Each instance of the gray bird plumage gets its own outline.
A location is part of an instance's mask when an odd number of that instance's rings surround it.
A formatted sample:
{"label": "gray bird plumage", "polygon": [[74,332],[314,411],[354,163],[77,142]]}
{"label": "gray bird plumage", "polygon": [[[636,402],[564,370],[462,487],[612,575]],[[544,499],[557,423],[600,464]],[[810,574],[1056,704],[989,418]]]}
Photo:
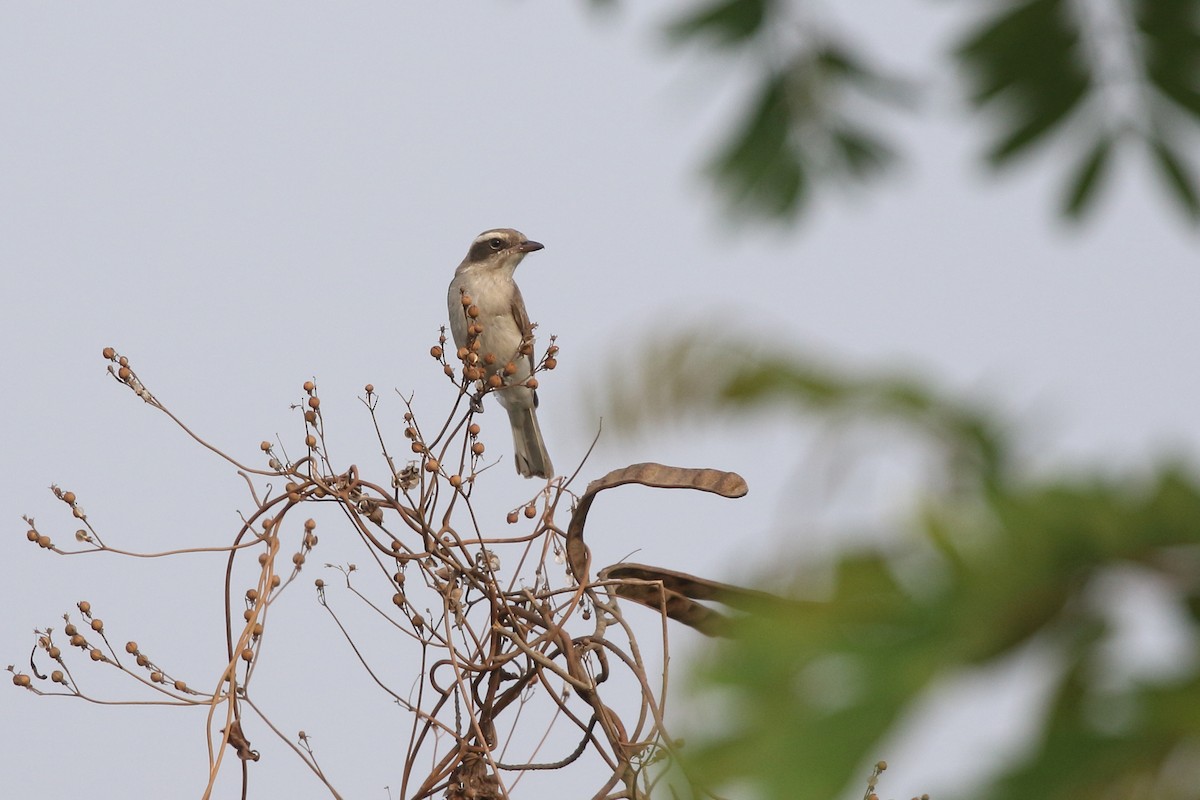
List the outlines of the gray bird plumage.
{"label": "gray bird plumage", "polygon": [[[548,478],[553,475],[553,468],[538,425],[536,392],[524,385],[534,368],[532,352],[533,332],[520,291],[513,279],[514,271],[527,254],[544,248],[513,229],[503,228],[485,231],[474,240],[468,253],[457,269],[448,291],[448,307],[451,333],[457,349],[468,345],[469,320],[481,326],[478,352],[485,379],[496,373],[505,377],[505,385],[494,392],[500,405],[507,411],[513,434],[516,469],[523,476]],[[467,319],[462,300],[465,292],[480,312],[474,320]],[[516,367],[514,374],[504,376],[504,368],[510,362]],[[521,345],[530,343],[530,354],[521,355]],[[492,364],[486,364],[488,354],[495,356]]]}

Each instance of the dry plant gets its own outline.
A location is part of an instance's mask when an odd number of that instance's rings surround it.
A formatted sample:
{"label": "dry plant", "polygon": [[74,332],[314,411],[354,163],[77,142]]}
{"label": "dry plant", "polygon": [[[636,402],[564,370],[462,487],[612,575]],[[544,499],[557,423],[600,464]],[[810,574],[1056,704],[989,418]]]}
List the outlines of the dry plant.
{"label": "dry plant", "polygon": [[[411,715],[411,727],[399,765],[400,797],[484,800],[509,797],[521,777],[533,771],[561,770],[566,780],[584,763],[603,764],[603,779],[583,792],[574,782],[571,796],[647,798],[673,762],[677,745],[664,726],[668,616],[711,634],[720,632],[724,617],[694,600],[712,598],[724,588],[686,575],[626,563],[595,571],[583,538],[588,510],[599,491],[627,483],[667,488],[692,488],[738,498],[747,491],[743,479],[731,473],[640,464],[610,473],[577,494],[572,488],[578,473],[546,482],[505,514],[512,533],[495,524],[504,513],[475,509],[471,495],[488,468],[476,416],[486,393],[503,390],[505,379],[496,375],[484,386],[475,326],[473,341],[447,358],[445,332],[430,352],[456,390],[451,411],[435,426],[424,427],[408,397],[403,415],[411,460],[393,455],[378,418],[382,398],[367,384],[362,401],[374,424],[387,473],[372,480],[357,465],[335,464],[329,453],[320,398],[312,380],[304,383],[302,455],[292,459],[281,444],[261,443],[266,468],[244,464],[196,434],[147,389],[125,356],[105,347],[111,376],[240,473],[255,505],[229,542],[152,554],[126,552],[106,544],[72,492],[51,488],[82,526],[75,535],[77,549],[63,549],[27,517],[29,541],[60,555],[105,553],[160,557],[224,551],[226,647],[211,673],[188,683],[147,656],[135,641],[116,648],[88,602],[77,604],[82,621],[38,629],[28,674],[12,668],[14,684],[40,695],[64,695],[89,700],[65,651],[78,647],[84,666],[117,670],[154,698],[115,701],[206,708],[209,778],[201,796],[210,797],[222,768],[240,760],[242,795],[246,797],[249,765],[260,757],[250,741],[268,730],[285,742],[335,798],[336,777],[322,771],[308,735],[287,736],[255,698],[254,679],[264,641],[272,634],[271,610],[300,575],[318,544],[317,523],[303,512],[310,503],[334,504],[347,522],[332,535],[357,538],[368,555],[370,569],[332,565],[346,596],[385,622],[422,664],[421,678],[399,689],[387,666],[372,662],[332,604],[332,584],[315,579],[316,598],[363,666],[363,677]],[[649,605],[661,614],[653,645],[664,671],[652,677],[623,600]],[[528,383],[557,364],[553,337]],[[235,565],[254,565],[258,574],[249,588],[235,580]],[[521,714],[536,700],[549,712]],[[271,482],[286,484],[282,494],[270,494]]]}

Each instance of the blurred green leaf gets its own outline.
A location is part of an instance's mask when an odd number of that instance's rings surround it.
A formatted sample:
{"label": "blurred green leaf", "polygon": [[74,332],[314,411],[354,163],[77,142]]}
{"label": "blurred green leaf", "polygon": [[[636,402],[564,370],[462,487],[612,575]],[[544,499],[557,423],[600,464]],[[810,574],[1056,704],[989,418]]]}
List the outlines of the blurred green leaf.
{"label": "blurred green leaf", "polygon": [[847,172],[859,178],[866,178],[882,170],[895,160],[896,156],[895,152],[875,136],[861,129],[849,127],[842,127],[831,130],[832,141],[845,166]]}
{"label": "blurred green leaf", "polygon": [[709,169],[718,180],[728,188],[735,203],[775,216],[785,215],[802,203],[807,182],[803,164],[799,161],[790,141],[792,124],[788,80],[787,74],[779,74],[767,80],[740,129],[715,159]]}
{"label": "blurred green leaf", "polygon": [[[787,800],[836,797],[859,784],[862,763],[889,756],[878,744],[895,735],[894,726],[941,678],[1000,663],[1035,644],[1050,657],[1058,678],[1044,716],[1038,720],[1040,744],[1003,769],[979,796],[999,800],[1150,797],[1183,800],[1194,796],[1194,783],[1169,783],[1171,766],[1200,736],[1200,671],[1195,663],[1179,665],[1185,676],[1156,682],[1107,680],[1105,654],[1113,647],[1106,610],[1095,602],[1097,584],[1111,571],[1138,562],[1183,602],[1184,588],[1200,588],[1200,487],[1195,476],[1168,464],[1149,476],[1058,478],[994,485],[980,504],[945,499],[922,515],[925,537],[898,537],[884,552],[835,554],[828,565],[809,564],[793,581],[799,592],[815,583],[812,574],[832,571],[832,587],[824,600],[782,601],[742,619],[733,639],[716,645],[699,674],[698,692],[713,687],[735,713],[688,733],[689,772],[716,790],[733,783],[757,797]],[[1194,557],[1179,558],[1185,547]]]}
{"label": "blurred green leaf", "polygon": [[910,106],[917,95],[917,88],[912,82],[890,74],[886,74],[867,66],[860,56],[838,42],[826,40],[817,47],[813,60],[815,67],[825,74],[829,80],[846,80],[858,90],[869,94],[873,97],[893,105]]}
{"label": "blurred green leaf", "polygon": [[1200,17],[1195,3],[1183,0],[1136,0],[1131,5],[1136,25],[1142,36],[1140,43],[1146,66],[1146,74],[1153,86],[1182,110],[1196,117],[1200,117]]}
{"label": "blurred green leaf", "polygon": [[[894,160],[895,154],[879,135],[847,116],[848,99],[853,93],[879,101],[903,104],[911,98],[911,86],[869,68],[851,49],[808,26],[793,27],[802,34],[783,45],[773,41],[768,49],[780,55],[765,60],[762,75],[750,103],[708,165],[708,173],[729,198],[731,208],[770,218],[788,219],[801,209],[817,183],[872,179]],[[675,44],[699,38],[714,40],[727,47],[761,48],[760,35],[788,26],[787,21],[774,19],[782,14],[780,5],[770,0],[723,0],[691,13],[667,27],[668,38]]]}
{"label": "blurred green leaf", "polygon": [[[1114,151],[1139,137],[1171,143],[1167,153],[1156,156],[1178,202],[1194,221],[1200,218],[1194,199],[1200,191],[1177,152],[1200,123],[1200,0],[1106,0],[1099,4],[1069,0],[992,0],[993,13],[962,35],[952,55],[968,85],[969,103],[982,112],[991,132],[984,158],[994,167],[1006,167],[1048,140],[1078,137],[1077,150],[1088,153],[1065,176],[1060,207],[1065,218],[1078,220],[1093,209]],[[782,221],[792,220],[827,186],[878,178],[897,158],[878,121],[859,116],[863,99],[908,107],[915,94],[914,85],[868,66],[868,60],[845,43],[854,39],[817,22],[803,3],[787,4],[772,0],[720,0],[694,8],[665,27],[671,42],[705,41],[749,56],[761,74],[753,98],[709,163],[708,172],[735,212]]]}
{"label": "blurred green leaf", "polygon": [[1101,136],[1078,164],[1073,175],[1068,182],[1063,208],[1064,215],[1077,220],[1089,209],[1095,198],[1103,177],[1107,174],[1113,150],[1114,139],[1110,136]]}
{"label": "blurred green leaf", "polygon": [[757,209],[771,215],[783,215],[801,204],[806,183],[804,170],[789,142],[792,112],[789,106],[789,78],[785,73],[771,77],[765,82],[742,127],[716,158],[710,169],[718,180],[728,187],[737,203]]}
{"label": "blurred green leaf", "polygon": [[1197,193],[1196,181],[1188,166],[1170,144],[1162,138],[1154,137],[1149,142],[1161,175],[1194,222],[1200,220],[1200,197]]}
{"label": "blurred green leaf", "polygon": [[666,30],[668,37],[675,41],[699,37],[709,37],[721,44],[728,45],[737,44],[754,37],[763,26],[773,5],[772,0],[720,0],[671,23]]}
{"label": "blurred green leaf", "polygon": [[1073,800],[1080,797],[1144,797],[1159,800],[1193,800],[1196,786],[1186,779],[1171,781],[1163,768],[1173,760],[1189,759],[1189,740],[1200,728],[1196,711],[1200,706],[1200,682],[1194,678],[1181,684],[1154,686],[1136,686],[1127,692],[1100,694],[1089,683],[1083,662],[1077,661],[1075,669],[1067,677],[1048,716],[1045,736],[1034,756],[1008,774],[986,795],[991,800],[1022,800],[1033,797],[1055,800]]}
{"label": "blurred green leaf", "polygon": [[1023,112],[1014,114],[1014,123],[1006,136],[997,141],[988,153],[988,160],[994,165],[999,166],[1025,151],[1063,123],[1084,97],[1089,88],[1085,79],[1075,82],[1045,83],[1043,93],[1026,106]]}
{"label": "blurred green leaf", "polygon": [[642,373],[625,363],[604,378],[625,429],[729,409],[781,407],[836,424],[901,424],[951,456],[952,471],[974,491],[929,492],[912,520],[878,550],[840,552],[791,568],[774,559],[755,586],[790,585],[789,596],[740,616],[730,639],[715,644],[698,671],[695,692],[714,692],[728,712],[685,734],[684,769],[689,777],[717,792],[732,785],[750,796],[791,800],[836,797],[862,784],[862,765],[892,755],[879,749],[896,735],[896,725],[942,681],[980,669],[1000,669],[1019,653],[1043,652],[1054,679],[1046,712],[1033,721],[1039,743],[1002,769],[979,796],[1002,800],[1126,797],[1129,786],[1156,786],[1147,797],[1183,800],[1194,783],[1173,795],[1167,777],[1173,762],[1200,738],[1200,667],[1184,661],[1169,679],[1115,680],[1108,672],[1113,645],[1112,606],[1122,598],[1100,595],[1114,575],[1136,571],[1176,602],[1194,640],[1200,640],[1200,483],[1193,471],[1170,461],[1145,474],[1022,474],[1013,463],[1007,426],[984,409],[952,399],[911,377],[849,373],[734,335],[714,338],[710,319],[702,331],[685,331],[645,347]]}
{"label": "blurred green leaf", "polygon": [[989,20],[958,48],[956,54],[975,84],[972,101],[978,107],[997,105],[1005,110],[1010,121],[1007,130],[991,147],[988,158],[995,165],[1003,164],[1058,128],[1079,105],[1093,83],[1082,59],[1080,35],[1065,0],[1028,0],[1004,11]]}
{"label": "blurred green leaf", "polygon": [[642,350],[641,362],[632,367],[626,362],[614,364],[598,388],[589,395],[602,401],[604,408],[597,411],[627,432],[681,418],[681,412],[714,414],[730,408],[784,406],[822,418],[832,425],[866,420],[898,422],[936,443],[946,457],[948,469],[965,482],[978,475],[984,483],[999,479],[1007,469],[1007,442],[996,420],[968,404],[949,401],[910,377],[887,374],[849,375],[796,353],[762,352],[752,339],[732,333],[714,337],[710,325],[699,331],[682,330],[669,337],[652,338]]}
{"label": "blurred green leaf", "polygon": [[[760,796],[796,799],[837,797],[878,730],[894,723],[910,692],[923,684],[937,668],[937,662],[910,631],[937,627],[924,619],[926,611],[903,593],[883,558],[870,554],[840,562],[836,599],[831,603],[781,604],[766,607],[744,622],[739,638],[723,646],[706,675],[734,698],[738,712],[720,725],[690,753],[689,772],[702,782],[749,780],[762,791]],[[882,644],[903,657],[903,666],[873,656]]]}

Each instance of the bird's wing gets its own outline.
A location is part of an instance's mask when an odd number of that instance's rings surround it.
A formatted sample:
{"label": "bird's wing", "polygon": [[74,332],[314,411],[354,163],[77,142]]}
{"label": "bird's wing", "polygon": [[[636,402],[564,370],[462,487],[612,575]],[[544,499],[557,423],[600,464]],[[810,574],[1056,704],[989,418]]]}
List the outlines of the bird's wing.
{"label": "bird's wing", "polygon": [[524,340],[525,339],[532,340],[533,329],[528,317],[524,302],[519,288],[513,283],[513,292],[511,298],[511,313]]}

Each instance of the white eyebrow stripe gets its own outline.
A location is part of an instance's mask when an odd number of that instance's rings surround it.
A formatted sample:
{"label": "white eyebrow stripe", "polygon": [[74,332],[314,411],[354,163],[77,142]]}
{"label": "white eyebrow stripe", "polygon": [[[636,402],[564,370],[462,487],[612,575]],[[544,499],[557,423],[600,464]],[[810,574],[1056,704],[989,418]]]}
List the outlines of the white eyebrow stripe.
{"label": "white eyebrow stripe", "polygon": [[507,239],[507,230],[503,229],[495,229],[484,232],[475,238],[474,243],[482,242],[494,238]]}

